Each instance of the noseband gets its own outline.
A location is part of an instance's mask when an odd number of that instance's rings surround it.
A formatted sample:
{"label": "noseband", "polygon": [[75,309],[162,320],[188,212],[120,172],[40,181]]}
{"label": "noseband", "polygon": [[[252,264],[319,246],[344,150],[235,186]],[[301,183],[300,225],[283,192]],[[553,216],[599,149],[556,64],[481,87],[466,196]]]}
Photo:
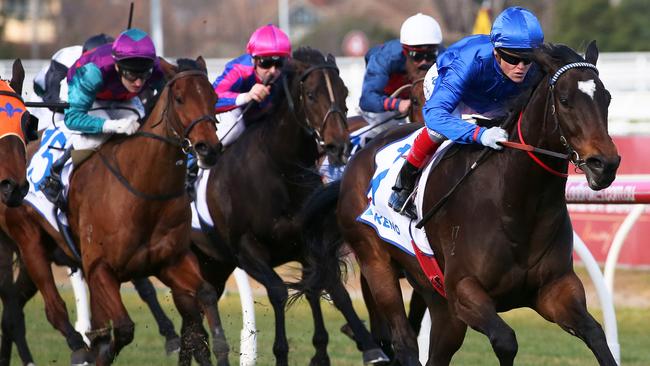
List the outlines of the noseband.
{"label": "noseband", "polygon": [[[305,70],[299,78],[300,82],[300,102],[304,110],[305,101],[303,97],[304,91],[304,82],[311,73],[317,70],[321,70],[324,76],[330,103],[330,107],[323,118],[320,130],[314,127],[306,113],[305,114],[306,125],[301,124],[308,134],[312,135],[320,148],[325,147],[325,142],[322,136],[326,128],[330,115],[339,115],[343,126],[347,131],[347,118],[344,112],[337,106],[332,84],[327,68],[335,70],[338,75],[339,69],[333,64],[320,64],[309,67]],[[295,117],[295,109],[294,105],[286,77],[283,77],[283,86],[290,109]]]}

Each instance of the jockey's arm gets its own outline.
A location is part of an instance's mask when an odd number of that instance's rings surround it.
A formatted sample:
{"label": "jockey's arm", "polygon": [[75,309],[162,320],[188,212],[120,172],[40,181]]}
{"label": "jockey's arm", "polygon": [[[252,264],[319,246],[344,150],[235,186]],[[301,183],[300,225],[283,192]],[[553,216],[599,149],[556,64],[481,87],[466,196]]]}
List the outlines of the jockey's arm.
{"label": "jockey's arm", "polygon": [[213,86],[215,93],[219,96],[215,108],[215,112],[220,113],[232,110],[247,103],[245,96],[247,91],[243,92],[242,89],[245,77],[244,72],[244,67],[236,62],[237,59],[228,63],[223,73],[214,81]]}
{"label": "jockey's arm", "polygon": [[423,113],[426,126],[431,129],[445,136],[452,141],[463,144],[478,143],[485,128],[479,127],[456,116],[453,113],[457,106],[461,103],[463,94],[467,92],[474,73],[472,65],[467,65],[459,59],[457,59],[446,67],[439,69],[439,75],[437,79],[431,96],[425,103],[423,107]]}
{"label": "jockey's arm", "polygon": [[89,115],[88,112],[91,108],[96,98],[96,94],[101,88],[103,84],[102,75],[99,69],[94,64],[90,63],[78,69],[69,84],[68,99],[70,106],[65,112],[65,124],[69,129],[79,131],[85,133],[102,133],[105,119],[98,117]]}
{"label": "jockey's arm", "polygon": [[397,110],[399,105],[400,98],[390,98],[384,94],[384,89],[388,82],[390,77],[390,60],[382,56],[381,51],[369,58],[363,82],[362,91],[359,106],[363,111],[379,113],[387,111]]}

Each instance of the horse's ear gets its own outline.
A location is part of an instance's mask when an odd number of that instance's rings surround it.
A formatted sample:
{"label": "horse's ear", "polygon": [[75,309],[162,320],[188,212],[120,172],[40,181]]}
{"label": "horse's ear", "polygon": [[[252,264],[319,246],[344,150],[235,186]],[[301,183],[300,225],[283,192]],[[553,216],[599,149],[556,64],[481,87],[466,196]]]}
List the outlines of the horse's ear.
{"label": "horse's ear", "polygon": [[10,82],[11,87],[18,95],[22,95],[22,90],[25,74],[23,66],[21,61],[19,58],[14,61],[12,69],[12,78]]}
{"label": "horse's ear", "polygon": [[197,65],[201,68],[201,70],[207,73],[207,68],[206,63],[203,57],[201,56],[199,56],[196,60]]}
{"label": "horse's ear", "polygon": [[326,59],[326,63],[336,64],[335,56],[330,53],[328,53]]}
{"label": "horse's ear", "polygon": [[168,62],[164,59],[161,57],[159,58],[160,66],[164,74],[166,79],[169,80],[175,76],[178,71],[178,67]]}
{"label": "horse's ear", "polygon": [[598,57],[598,49],[595,40],[592,40],[587,47],[585,58],[586,62],[596,65],[596,64]]}

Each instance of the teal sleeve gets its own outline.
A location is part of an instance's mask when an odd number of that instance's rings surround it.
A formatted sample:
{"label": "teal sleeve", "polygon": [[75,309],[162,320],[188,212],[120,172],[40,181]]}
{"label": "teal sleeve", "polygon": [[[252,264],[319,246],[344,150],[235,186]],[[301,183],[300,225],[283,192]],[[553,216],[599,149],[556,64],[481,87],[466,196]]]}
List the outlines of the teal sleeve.
{"label": "teal sleeve", "polygon": [[89,115],[88,112],[91,108],[96,98],[96,94],[101,88],[103,84],[102,76],[101,72],[96,65],[89,63],[78,69],[72,79],[69,85],[68,100],[70,107],[65,110],[64,118],[65,124],[69,129],[86,133],[101,133],[105,119],[98,117]]}

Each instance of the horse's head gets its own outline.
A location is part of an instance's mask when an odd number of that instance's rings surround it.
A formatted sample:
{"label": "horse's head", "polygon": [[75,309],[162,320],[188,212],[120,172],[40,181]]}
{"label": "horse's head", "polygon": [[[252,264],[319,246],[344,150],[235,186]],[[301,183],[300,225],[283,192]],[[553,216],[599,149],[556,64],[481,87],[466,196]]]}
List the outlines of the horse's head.
{"label": "horse's head", "polygon": [[8,83],[0,79],[0,155],[2,159],[0,166],[0,194],[2,202],[10,207],[19,206],[27,193],[29,187],[26,177],[26,142],[35,139],[38,122],[27,110],[21,97],[23,81],[25,76],[21,61],[17,59],[13,65],[12,80]]}
{"label": "horse's head", "polygon": [[543,46],[535,55],[536,61],[549,76],[549,91],[547,103],[548,109],[546,117],[554,122],[560,134],[560,141],[568,151],[572,163],[585,172],[589,186],[596,191],[609,186],[615,178],[616,172],[620,162],[620,157],[607,129],[608,108],[611,96],[599,78],[596,66],[598,51],[594,40],[589,45],[584,59],[568,47],[560,45]]}
{"label": "horse's head", "polygon": [[410,96],[411,106],[408,117],[410,122],[424,122],[424,118],[422,112],[422,108],[425,101],[423,90],[423,82],[429,68],[436,67],[435,64],[427,63],[416,63],[411,57],[406,57],[405,70],[406,68],[406,74],[410,84]]}
{"label": "horse's head", "polygon": [[196,60],[184,59],[178,59],[178,67],[161,59],[160,64],[167,80],[166,90],[161,93],[161,99],[166,97],[167,103],[164,113],[172,113],[171,125],[173,133],[183,141],[183,150],[187,153],[191,152],[196,154],[200,168],[209,168],[215,165],[223,147],[216,136],[216,120],[214,116],[214,106],[217,100],[217,96],[208,80],[206,67],[204,59],[200,55]]}
{"label": "horse's head", "polygon": [[348,92],[340,76],[333,55],[323,56],[319,51],[304,47],[293,52],[293,58],[287,67],[291,80],[291,99],[296,99],[300,105],[295,106],[297,115],[304,115],[306,126],[303,126],[312,132],[321,150],[327,154],[330,164],[337,166],[345,164],[348,158],[350,147],[346,113],[347,113],[346,99]]}

